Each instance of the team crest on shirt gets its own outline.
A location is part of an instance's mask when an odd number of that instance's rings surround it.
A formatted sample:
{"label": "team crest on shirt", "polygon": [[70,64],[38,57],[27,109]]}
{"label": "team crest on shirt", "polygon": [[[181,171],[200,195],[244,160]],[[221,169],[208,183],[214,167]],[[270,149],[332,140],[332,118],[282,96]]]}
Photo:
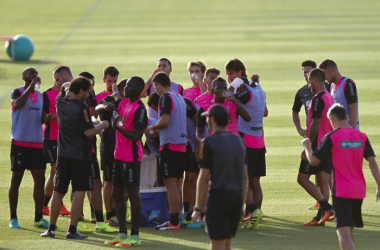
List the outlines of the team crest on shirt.
{"label": "team crest on shirt", "polygon": [[83,112],[85,119],[86,122],[90,122],[89,117],[87,111],[88,110],[83,110]]}

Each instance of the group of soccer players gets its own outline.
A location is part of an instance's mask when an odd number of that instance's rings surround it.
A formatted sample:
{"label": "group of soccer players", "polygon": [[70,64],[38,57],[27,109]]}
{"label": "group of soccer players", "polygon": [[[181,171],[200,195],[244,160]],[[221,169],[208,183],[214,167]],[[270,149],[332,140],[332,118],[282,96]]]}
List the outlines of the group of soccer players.
{"label": "group of soccer players", "polygon": [[[245,145],[248,182],[245,200],[245,214],[241,219],[245,224],[241,227],[248,230],[260,227],[259,223],[264,214],[261,208],[263,199],[260,178],[266,175],[266,169],[263,118],[267,116],[266,95],[260,84],[258,75],[248,76],[245,65],[237,58],[230,59],[225,65],[226,79],[220,76],[220,70],[216,68],[207,68],[204,62],[199,61],[189,62],[187,70],[193,86],[187,89],[171,80],[172,65],[169,59],[162,57],[146,83],[141,77],[136,76],[119,81],[119,70],[112,66],[104,68],[103,81],[107,88],[96,96],[94,91],[95,79],[91,73],[83,72],[74,78],[69,67],[59,66],[53,70],[54,85],[41,94],[34,87],[41,81],[35,68],[28,68],[23,71],[24,86],[12,91],[12,179],[9,194],[11,214],[10,228],[19,228],[17,217],[17,207],[18,191],[25,169],[31,170],[35,184],[34,188],[35,210],[35,227],[48,228],[41,237],[55,237],[57,215],[70,215],[62,202],[71,180],[73,186],[71,195],[72,201],[70,226],[65,238],[76,239],[86,238],[82,233],[92,231],[83,224],[83,201],[86,191],[90,202],[91,212],[90,221],[96,222],[95,231],[102,233],[119,233],[113,240],[105,241],[106,245],[127,246],[142,245],[139,236],[139,220],[141,208],[141,199],[139,189],[142,154],[153,154],[158,156],[157,186],[162,185],[166,187],[170,212],[170,220],[154,228],[158,230],[179,230],[181,225],[191,228],[202,228],[207,223],[210,239],[232,238],[235,234],[236,228],[222,236],[216,235],[218,224],[202,220],[208,207],[195,207],[199,167],[204,151],[202,141],[214,133],[208,125],[207,111],[214,106],[222,106],[227,110],[228,118],[227,130],[241,137]],[[313,61],[302,62],[302,68],[307,84],[297,92],[293,108],[292,118],[299,134],[312,142],[312,149],[316,150],[325,135],[334,130],[326,114],[334,102],[341,103],[347,111],[351,126],[359,130],[358,99],[355,84],[351,79],[341,76],[334,61],[327,59],[320,64],[318,69]],[[333,218],[332,207],[329,203],[329,175],[332,169],[331,163],[327,158],[316,167],[307,162],[310,156],[304,151],[301,156],[301,163],[298,178],[299,183],[318,203],[318,214],[304,226],[323,225],[325,221]],[[307,129],[302,129],[298,114],[303,104],[307,113]],[[128,237],[126,222],[126,200],[130,201],[131,217],[131,229]],[[103,172],[103,184],[101,179],[97,154],[96,134],[101,138],[100,146],[101,168]],[[45,162],[52,165],[43,195]],[[149,113],[140,98],[147,97]],[[192,215],[199,212],[201,220],[192,220]],[[331,95],[325,87],[325,81],[331,84]],[[316,174],[316,185],[309,180],[312,174]],[[41,217],[50,214],[50,223]],[[145,146],[141,138],[145,132]],[[51,196],[52,200],[50,211],[48,206]],[[103,214],[103,202],[105,209],[106,219]]]}

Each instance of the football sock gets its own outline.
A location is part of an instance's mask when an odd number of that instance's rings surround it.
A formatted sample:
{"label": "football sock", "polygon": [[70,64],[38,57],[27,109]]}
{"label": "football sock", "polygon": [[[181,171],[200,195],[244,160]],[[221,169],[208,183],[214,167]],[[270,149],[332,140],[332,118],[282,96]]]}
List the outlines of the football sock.
{"label": "football sock", "polygon": [[91,214],[92,212],[93,214],[94,210],[93,205],[90,203]]}
{"label": "football sock", "polygon": [[17,212],[11,212],[11,217],[10,215],[11,219],[16,218],[17,220]]}
{"label": "football sock", "polygon": [[101,210],[97,210],[99,211],[95,211],[95,215],[97,223],[98,222],[104,222],[103,213],[103,211]]}
{"label": "football sock", "polygon": [[189,211],[187,214],[185,219],[188,221],[191,221],[192,220],[191,215],[192,217],[192,212]]}
{"label": "football sock", "polygon": [[184,212],[188,212],[189,210],[189,202],[183,202],[183,208]]}
{"label": "football sock", "polygon": [[320,206],[321,206],[324,211],[331,210],[332,208],[332,207],[325,199],[321,199],[323,200],[319,201]]}
{"label": "football sock", "polygon": [[177,226],[179,224],[179,220],[178,217],[179,213],[170,213],[170,223],[175,226]]}
{"label": "football sock", "polygon": [[69,232],[73,235],[76,233],[77,229],[76,230],[76,225],[74,226],[75,225],[70,225],[69,228]]}
{"label": "football sock", "polygon": [[139,229],[137,228],[132,228],[131,231],[131,235],[139,235]]}
{"label": "football sock", "polygon": [[318,222],[322,217],[324,212],[322,208],[319,208],[317,213],[316,217],[313,218],[316,219]]}
{"label": "football sock", "polygon": [[42,211],[36,211],[35,214],[35,222],[37,222],[41,220],[42,218]]}
{"label": "football sock", "polygon": [[110,211],[112,212],[107,212],[106,215],[106,220],[108,220],[112,217],[116,215],[116,211],[114,210]]}
{"label": "football sock", "polygon": [[47,207],[50,201],[51,197],[52,196],[45,195],[44,202],[44,207]]}
{"label": "football sock", "polygon": [[252,204],[248,204],[246,207],[246,209],[249,213],[253,213],[253,210],[254,212],[257,208],[255,204],[254,203],[250,203]]}
{"label": "football sock", "polygon": [[50,224],[48,230],[49,232],[54,231],[55,231],[56,227],[56,225]]}

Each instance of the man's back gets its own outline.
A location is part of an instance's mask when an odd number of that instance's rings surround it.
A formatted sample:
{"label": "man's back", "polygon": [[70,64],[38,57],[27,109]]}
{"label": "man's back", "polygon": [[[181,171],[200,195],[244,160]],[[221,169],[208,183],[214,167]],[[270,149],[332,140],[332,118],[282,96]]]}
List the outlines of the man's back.
{"label": "man's back", "polygon": [[363,162],[363,157],[367,158],[368,157],[374,155],[373,151],[365,134],[351,127],[345,128],[342,127],[335,130],[326,136],[321,143],[320,148],[313,154],[317,157],[327,149],[331,155],[333,167],[332,184],[332,195],[338,197],[360,199],[365,198],[366,186],[362,168]]}
{"label": "man's back", "polygon": [[57,110],[59,127],[58,148],[58,155],[66,157],[72,159],[77,159],[79,160],[85,157],[89,157],[91,153],[91,139],[85,136],[84,131],[93,127],[92,123],[90,119],[89,110],[87,106],[83,103],[75,99],[70,99],[58,97],[57,102]]}
{"label": "man's back", "polygon": [[211,191],[220,190],[239,191],[243,190],[244,167],[246,155],[246,149],[243,140],[237,135],[229,131],[224,131],[220,132],[217,132],[206,138],[203,145],[204,149],[203,154],[200,158],[202,158],[202,166],[206,167],[209,166],[211,172],[211,176],[210,178],[212,182],[211,187]]}

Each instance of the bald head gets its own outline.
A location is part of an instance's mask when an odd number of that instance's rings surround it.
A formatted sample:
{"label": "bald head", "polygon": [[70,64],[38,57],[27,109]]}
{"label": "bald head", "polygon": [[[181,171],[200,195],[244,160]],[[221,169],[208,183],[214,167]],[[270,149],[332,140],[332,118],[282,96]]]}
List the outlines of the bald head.
{"label": "bald head", "polygon": [[29,67],[25,68],[22,72],[22,77],[26,77],[31,70],[32,70],[38,73],[36,69],[32,67]]}

